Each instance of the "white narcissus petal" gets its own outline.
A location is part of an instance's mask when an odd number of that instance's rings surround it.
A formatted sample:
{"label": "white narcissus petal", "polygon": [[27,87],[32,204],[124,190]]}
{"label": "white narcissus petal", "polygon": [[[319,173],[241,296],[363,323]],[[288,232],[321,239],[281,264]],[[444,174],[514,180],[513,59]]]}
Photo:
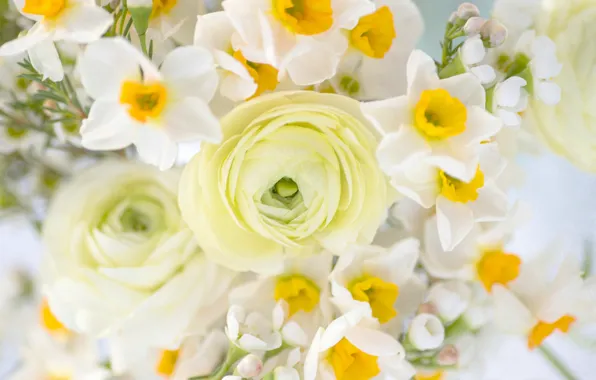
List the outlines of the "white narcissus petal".
{"label": "white narcissus petal", "polygon": [[469,206],[463,203],[453,202],[441,196],[437,200],[437,225],[440,239],[443,250],[450,251],[458,245],[471,231],[474,224],[474,218],[473,213]]}
{"label": "white narcissus petal", "polygon": [[242,101],[252,96],[256,91],[258,86],[246,68],[237,60],[230,55],[222,51],[215,51],[214,56],[219,67],[224,71],[221,75],[220,82],[220,91],[221,95],[233,101]]}
{"label": "white narcissus petal", "polygon": [[486,50],[482,41],[479,35],[467,39],[464,43],[461,48],[461,52],[463,63],[467,65],[475,65],[481,62],[484,58],[486,54]]}
{"label": "white narcissus petal", "polygon": [[[471,181],[475,175],[478,163],[478,155],[474,149],[466,149],[461,146],[464,144],[456,144],[454,138],[460,136],[456,136],[451,139],[451,144],[448,142],[438,142],[433,144],[433,153],[426,158],[426,162],[439,168],[451,176],[467,182]],[[499,125],[501,124],[499,120]]]}
{"label": "white narcissus petal", "polygon": [[508,199],[506,194],[493,184],[489,183],[478,190],[478,198],[469,205],[474,214],[475,221],[480,222],[488,222],[501,221],[507,216],[508,206]]}
{"label": "white narcissus petal", "polygon": [[83,147],[93,150],[115,150],[124,148],[133,143],[137,132],[137,127],[119,103],[110,101],[96,101],[91,108],[88,118],[83,121],[81,129],[82,143]]}
{"label": "white narcissus petal", "polygon": [[65,11],[63,16],[60,17],[59,23],[56,29],[54,39],[59,40],[71,41],[79,43],[88,43],[100,39],[101,37],[113,23],[113,16],[104,9],[94,5],[82,5],[74,6]]}
{"label": "white narcissus petal", "polygon": [[48,39],[41,41],[29,49],[28,52],[31,63],[35,69],[37,71],[43,75],[44,79],[47,78],[56,82],[61,81],[64,77],[64,71],[60,57],[53,41]]}
{"label": "white narcissus petal", "polygon": [[[415,81],[417,76],[424,74],[423,76],[429,75],[424,73],[428,72],[436,74],[436,66],[434,60],[427,54],[420,50],[414,50],[410,55],[407,64],[407,69],[406,69],[408,85],[410,88]],[[428,88],[428,86],[424,86],[422,87]]]}
{"label": "white narcissus petal", "polygon": [[139,127],[133,143],[137,148],[140,159],[144,162],[151,164],[160,168],[160,170],[166,170],[172,167],[175,162],[177,154],[177,146],[164,131],[156,127],[149,125],[144,125]]}
{"label": "white narcissus petal", "polygon": [[484,109],[485,105],[485,90],[477,77],[470,73],[461,74],[441,80],[439,86],[449,92],[452,97],[456,97],[458,99],[465,105],[469,107],[474,106]]}
{"label": "white narcissus petal", "polygon": [[364,115],[375,127],[382,135],[398,131],[405,124],[410,122],[411,118],[408,102],[408,98],[404,96],[378,101],[366,102],[361,103],[361,110]]}
{"label": "white narcissus petal", "polygon": [[488,140],[498,132],[503,126],[502,121],[497,117],[485,111],[484,107],[467,107],[467,112],[466,129],[462,133],[451,138],[454,143],[470,147],[469,146],[478,144],[486,140]]}
{"label": "white narcissus petal", "polygon": [[411,323],[408,332],[408,338],[412,345],[420,350],[430,350],[440,347],[444,340],[445,336],[445,330],[443,324],[435,315],[422,313],[416,316]]}
{"label": "white narcissus petal", "polygon": [[163,116],[167,133],[174,141],[179,142],[197,140],[201,139],[213,143],[219,143],[222,138],[222,133],[218,119],[212,113],[208,105],[200,99],[192,97],[188,97],[178,101],[167,108]]}
{"label": "white narcissus petal", "polygon": [[516,107],[520,101],[522,94],[522,87],[527,86],[527,81],[521,77],[513,76],[498,84],[495,90],[495,95],[494,99],[498,106],[507,107]]}
{"label": "white narcissus petal", "polygon": [[509,290],[499,284],[495,284],[492,288],[494,311],[494,322],[499,328],[505,332],[520,335],[524,335],[528,333],[537,321],[528,308]]}
{"label": "white narcissus petal", "polygon": [[287,342],[295,346],[305,347],[307,344],[307,340],[308,338],[306,334],[300,326],[300,325],[293,321],[289,322],[283,327],[281,332],[285,342]]}
{"label": "white narcissus petal", "polygon": [[115,101],[119,101],[122,83],[127,80],[140,80],[141,76],[139,66],[142,54],[125,40],[120,38],[114,39],[102,39],[88,45],[78,63],[82,83],[85,89],[90,96],[95,99],[110,99]]}
{"label": "white narcissus petal", "polygon": [[537,85],[535,90],[537,94],[538,98],[548,105],[555,105],[559,103],[561,99],[561,89],[556,83],[550,82],[541,82],[537,84]]}
{"label": "white narcissus petal", "polygon": [[504,109],[497,109],[496,113],[503,122],[504,125],[511,127],[517,127],[521,125],[522,119],[520,115],[516,112],[509,111]]}
{"label": "white narcissus petal", "polygon": [[52,35],[49,31],[45,30],[41,24],[36,24],[29,30],[27,34],[18,38],[5,43],[0,48],[0,56],[10,56],[25,52],[40,42],[46,39],[50,39]]}
{"label": "white narcissus petal", "polygon": [[414,201],[424,208],[429,208],[433,206],[440,191],[437,179],[439,174],[437,168],[431,165],[421,162],[422,163],[406,168],[403,172],[394,174],[391,179],[391,184],[401,193]]}
{"label": "white narcissus petal", "polygon": [[250,351],[266,351],[268,347],[267,343],[260,339],[252,335],[248,334],[243,334],[238,341],[239,346],[245,350]]}
{"label": "white narcissus petal", "polygon": [[377,159],[382,170],[390,176],[396,172],[402,170],[402,167],[413,161],[419,160],[431,153],[431,149],[426,141],[415,128],[408,125],[404,125],[396,132],[390,133],[384,136],[377,149]]}
{"label": "white narcissus petal", "polygon": [[476,76],[482,84],[488,84],[493,82],[496,78],[496,73],[494,69],[489,65],[481,65],[474,67],[470,68],[470,72]]}
{"label": "white narcissus petal", "polygon": [[214,49],[223,51],[227,51],[230,46],[232,34],[234,33],[234,29],[227,16],[223,11],[221,11],[197,16],[197,20],[194,37],[194,45],[201,46],[210,49]]}
{"label": "white narcissus petal", "polygon": [[211,101],[217,88],[218,79],[212,55],[204,48],[193,46],[183,46],[175,49],[166,56],[161,67],[161,73],[165,82],[166,82],[169,90],[175,91],[175,96],[182,97],[192,96],[207,102]]}
{"label": "white narcissus petal", "polygon": [[377,356],[389,356],[398,355],[403,357],[405,355],[405,351],[398,341],[391,336],[381,331],[366,328],[357,326],[354,326],[347,331],[345,336],[348,341],[362,351],[370,355]]}
{"label": "white narcissus petal", "polygon": [[334,23],[333,27],[350,30],[355,27],[362,16],[372,13],[375,9],[375,4],[369,1],[363,0],[335,0],[332,2]]}
{"label": "white narcissus petal", "polygon": [[319,356],[321,352],[321,341],[324,331],[323,327],[319,327],[312,341],[309,349],[306,356],[304,364],[304,380],[315,380],[317,376],[319,361]]}

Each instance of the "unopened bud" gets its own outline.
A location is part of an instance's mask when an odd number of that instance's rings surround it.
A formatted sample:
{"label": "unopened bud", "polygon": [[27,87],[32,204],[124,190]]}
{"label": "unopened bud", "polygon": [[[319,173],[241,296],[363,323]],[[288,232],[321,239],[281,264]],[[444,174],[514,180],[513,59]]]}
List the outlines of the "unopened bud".
{"label": "unopened bud", "polygon": [[449,23],[454,24],[459,18],[457,12],[452,12],[449,18]]}
{"label": "unopened bud", "polygon": [[471,3],[463,3],[458,7],[457,14],[458,18],[463,20],[467,20],[472,17],[476,17],[480,15],[480,14],[479,10],[477,6]]}
{"label": "unopened bud", "polygon": [[445,330],[441,321],[435,316],[431,314],[418,314],[412,321],[408,331],[408,338],[411,344],[416,348],[420,350],[429,350],[438,348],[443,343],[445,336]]}
{"label": "unopened bud", "polygon": [[454,345],[450,344],[442,348],[437,357],[437,361],[439,365],[444,366],[452,366],[457,364],[459,359],[459,353],[457,349]]}
{"label": "unopened bud", "polygon": [[255,377],[261,374],[263,368],[263,364],[260,358],[253,354],[249,354],[242,359],[237,365],[236,370],[239,375],[244,378],[250,378]]}
{"label": "unopened bud", "polygon": [[439,316],[443,321],[450,322],[456,320],[469,306],[472,295],[472,291],[464,282],[458,281],[448,281],[435,284],[429,289],[428,301],[433,304],[437,312],[433,313]]}
{"label": "unopened bud", "polygon": [[503,24],[496,20],[490,19],[484,23],[480,30],[480,34],[484,43],[487,48],[494,48],[499,46],[503,44],[507,38],[508,33],[506,28]]}
{"label": "unopened bud", "polygon": [[438,311],[436,307],[433,303],[427,302],[422,304],[421,304],[418,309],[418,314],[429,314],[438,315]]}
{"label": "unopened bud", "polygon": [[466,22],[463,28],[464,32],[469,36],[475,35],[480,33],[481,29],[485,23],[486,21],[484,18],[480,17],[470,17]]}

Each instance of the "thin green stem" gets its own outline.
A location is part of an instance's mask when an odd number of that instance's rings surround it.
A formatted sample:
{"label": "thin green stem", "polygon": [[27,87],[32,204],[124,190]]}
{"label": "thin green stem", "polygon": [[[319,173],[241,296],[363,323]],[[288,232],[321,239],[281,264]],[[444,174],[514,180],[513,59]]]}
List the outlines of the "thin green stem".
{"label": "thin green stem", "polygon": [[553,367],[555,367],[562,377],[567,380],[578,380],[571,372],[567,367],[557,356],[554,352],[547,348],[545,344],[542,344],[538,349],[545,359],[549,361]]}

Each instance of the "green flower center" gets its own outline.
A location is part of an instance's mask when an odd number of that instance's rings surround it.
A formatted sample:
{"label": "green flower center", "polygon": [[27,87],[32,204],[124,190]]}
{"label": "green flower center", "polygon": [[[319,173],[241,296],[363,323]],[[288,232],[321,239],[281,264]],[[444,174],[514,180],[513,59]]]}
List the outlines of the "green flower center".
{"label": "green flower center", "polygon": [[291,178],[284,177],[277,182],[274,186],[272,190],[273,193],[285,198],[289,198],[294,196],[299,190],[298,186]]}

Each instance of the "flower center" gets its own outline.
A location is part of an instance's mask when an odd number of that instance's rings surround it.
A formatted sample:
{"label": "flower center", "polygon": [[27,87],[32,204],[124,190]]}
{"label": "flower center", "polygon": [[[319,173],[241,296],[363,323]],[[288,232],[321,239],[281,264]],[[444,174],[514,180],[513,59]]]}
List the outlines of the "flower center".
{"label": "flower center", "polygon": [[156,370],[157,374],[162,375],[160,376],[168,377],[172,375],[174,371],[178,358],[179,354],[179,350],[163,350],[160,355],[160,357],[157,363]]}
{"label": "flower center", "polygon": [[43,16],[46,18],[51,19],[56,18],[66,6],[66,0],[25,0],[24,8],[23,6],[22,11],[28,14]]}
{"label": "flower center", "polygon": [[299,190],[298,186],[291,178],[284,177],[275,184],[273,188],[273,192],[285,198],[289,198],[294,196]]}
{"label": "flower center", "polygon": [[390,49],[396,36],[392,11],[387,6],[383,6],[371,14],[362,17],[355,28],[350,33],[350,38],[352,45],[366,55],[373,58],[383,58]]}
{"label": "flower center", "polygon": [[415,375],[414,380],[443,380],[444,378],[444,371],[436,371],[438,372],[430,373],[419,373]]}
{"label": "flower center", "polygon": [[520,270],[521,260],[517,255],[506,253],[501,250],[487,250],[478,262],[476,266],[478,276],[487,291],[490,292],[494,284],[500,284],[505,286],[518,277]]}
{"label": "flower center", "polygon": [[549,323],[540,321],[533,327],[528,338],[528,346],[530,350],[532,350],[541,345],[543,341],[551,335],[557,329],[564,333],[568,332],[571,326],[576,320],[576,318],[570,315],[565,315],[553,323]]}
{"label": "flower center", "polygon": [[429,139],[442,139],[460,134],[466,129],[467,111],[465,106],[459,99],[452,97],[448,91],[444,89],[423,90],[414,112],[414,122],[417,129]]}
{"label": "flower center", "polygon": [[337,380],[365,380],[372,379],[380,373],[380,369],[377,362],[378,357],[367,354],[363,352],[352,344],[346,338],[342,338],[335,346],[331,348],[328,355],[328,359],[334,371]]}
{"label": "flower center", "polygon": [[283,299],[288,303],[289,309],[289,315],[291,316],[300,311],[311,312],[319,302],[320,296],[320,289],[309,279],[300,275],[292,275],[278,278],[274,291],[274,297],[276,301]]}
{"label": "flower center", "polygon": [[484,186],[484,175],[478,166],[475,177],[468,183],[453,177],[442,171],[439,172],[439,186],[441,190],[441,195],[454,202],[466,203],[470,201],[475,201],[478,196],[478,190]]}
{"label": "flower center", "polygon": [[267,64],[255,63],[246,60],[241,51],[238,50],[233,53],[233,57],[241,63],[247,70],[257,85],[257,88],[252,96],[247,99],[251,99],[260,95],[266,91],[271,90],[269,91],[275,90],[278,84],[278,70],[272,66]]}
{"label": "flower center", "polygon": [[120,220],[122,224],[123,231],[130,232],[148,232],[151,228],[151,220],[149,216],[140,211],[133,208],[126,208],[120,216]]}
{"label": "flower center", "polygon": [[349,287],[352,295],[355,300],[369,303],[374,317],[378,319],[380,323],[385,323],[389,321],[397,315],[394,305],[399,294],[399,289],[397,285],[392,283],[386,282],[377,277],[364,277],[353,282]]}
{"label": "flower center", "polygon": [[333,21],[333,13],[331,5],[331,0],[273,0],[273,16],[277,19],[290,31],[295,34],[310,35],[318,34],[326,31],[331,28]]}
{"label": "flower center", "polygon": [[358,80],[348,75],[345,75],[341,78],[340,83],[340,88],[350,96],[358,94],[360,92],[361,86]]}
{"label": "flower center", "polygon": [[131,117],[141,122],[145,122],[150,118],[158,118],[161,114],[165,107],[167,96],[167,91],[165,87],[159,83],[145,84],[132,81],[125,81],[122,86],[119,103],[129,105],[128,111]]}
{"label": "flower center", "polygon": [[70,332],[55,316],[52,312],[46,299],[45,298],[42,302],[40,310],[40,317],[42,326],[51,334],[64,335],[70,334]]}
{"label": "flower center", "polygon": [[152,12],[150,16],[151,19],[157,18],[161,16],[162,14],[166,14],[169,13],[172,8],[177,4],[177,0],[153,0]]}
{"label": "flower center", "polygon": [[6,127],[5,130],[6,136],[14,140],[18,140],[24,137],[28,134],[28,130],[25,128],[10,126]]}

